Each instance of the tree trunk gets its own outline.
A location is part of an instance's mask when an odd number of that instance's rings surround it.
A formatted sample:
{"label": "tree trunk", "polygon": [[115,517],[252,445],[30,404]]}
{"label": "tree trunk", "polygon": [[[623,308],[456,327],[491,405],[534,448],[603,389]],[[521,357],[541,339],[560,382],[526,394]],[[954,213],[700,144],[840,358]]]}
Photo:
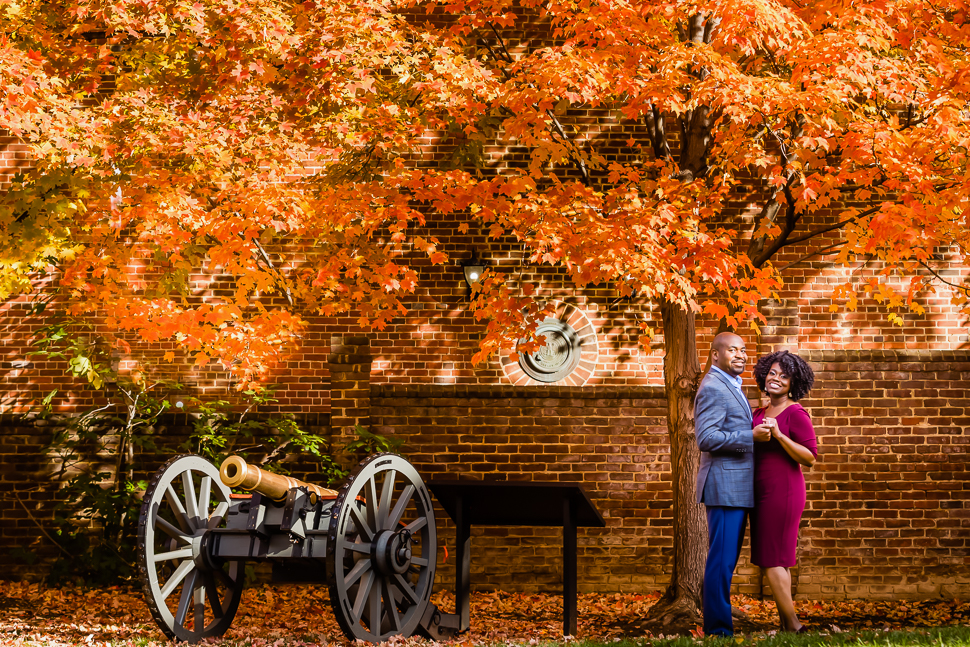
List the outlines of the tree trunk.
{"label": "tree trunk", "polygon": [[[661,307],[664,335],[664,373],[673,501],[674,546],[671,579],[663,596],[651,609],[649,622],[654,633],[686,633],[702,623],[701,594],[707,547],[707,527],[704,506],[696,502],[696,478],[700,452],[695,439],[693,404],[702,373],[697,354],[695,313],[663,300]],[[707,106],[701,105],[679,118],[682,138],[679,165],[681,177],[688,181],[707,175],[707,155],[712,135],[711,131],[712,121]],[[682,40],[689,44],[708,43],[720,20],[702,13],[691,15],[685,24],[679,25]],[[701,80],[708,72],[702,68],[693,72]]]}
{"label": "tree trunk", "polygon": [[661,305],[665,345],[664,370],[673,495],[673,518],[674,528],[673,569],[668,587],[662,597],[651,609],[647,627],[657,633],[685,633],[701,623],[701,588],[707,549],[707,531],[704,506],[696,502],[696,478],[699,455],[694,433],[693,402],[702,374],[697,353],[694,313],[683,309],[678,305],[665,302]]}

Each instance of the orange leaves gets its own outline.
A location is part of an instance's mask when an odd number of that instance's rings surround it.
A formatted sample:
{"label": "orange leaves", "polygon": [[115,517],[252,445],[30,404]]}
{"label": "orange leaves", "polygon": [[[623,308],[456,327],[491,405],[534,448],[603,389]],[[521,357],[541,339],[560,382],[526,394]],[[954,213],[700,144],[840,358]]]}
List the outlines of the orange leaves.
{"label": "orange leaves", "polygon": [[[204,366],[214,359],[220,359],[227,370],[236,375],[243,385],[259,379],[279,360],[282,352],[296,341],[305,324],[301,319],[283,311],[259,309],[247,316],[236,306],[204,304],[197,308],[179,308],[169,300],[159,299],[151,301],[129,299],[112,303],[110,308],[121,330],[136,330],[144,337],[154,340],[172,338],[178,341],[181,352],[193,359],[195,366]],[[177,357],[175,351],[167,351],[162,361],[173,361]]]}
{"label": "orange leaves", "polygon": [[535,189],[535,182],[530,178],[526,176],[519,176],[506,179],[500,188],[499,193],[511,197],[516,197],[522,193],[527,193]]}
{"label": "orange leaves", "polygon": [[713,316],[718,320],[729,317],[729,310],[725,305],[711,301],[707,301],[702,304],[705,313]]}
{"label": "orange leaves", "polygon": [[[122,647],[162,642],[161,635],[150,615],[140,590],[129,586],[94,589],[73,587],[55,588],[37,584],[4,581],[4,590],[8,592],[4,629],[11,641],[65,645],[110,644]],[[334,616],[326,585],[271,586],[259,585],[244,588],[239,609],[226,636],[209,640],[215,647],[226,647],[242,643],[258,647],[301,645],[310,642],[344,647],[352,645],[343,635]],[[452,641],[434,642],[416,637],[401,642],[422,647],[433,645],[538,644],[562,644],[562,594],[473,591],[470,598],[471,630]],[[832,601],[798,600],[794,603],[800,618],[814,631],[822,632],[814,641],[826,641],[825,633],[870,629],[926,627],[966,624],[970,618],[970,605],[965,601],[939,598],[924,600],[844,600]],[[636,642],[668,644],[676,642],[672,637],[665,641],[643,636],[642,621],[659,598],[659,590],[646,593],[583,593],[578,596],[578,638],[602,644],[636,636]],[[774,602],[736,594],[731,601],[752,621],[773,631],[778,622]],[[454,609],[454,593],[441,591],[431,595],[431,602],[440,608]],[[910,643],[943,643],[943,636],[913,632]],[[841,639],[845,642],[883,643],[897,636],[854,640],[851,635]],[[746,642],[755,644],[767,636],[756,632]],[[955,643],[966,633],[953,634]],[[676,644],[690,643],[681,637]]]}
{"label": "orange leaves", "polygon": [[416,237],[412,243],[416,251],[424,251],[428,256],[432,264],[441,264],[447,262],[448,258],[447,254],[439,250],[437,240],[428,241],[421,237]]}
{"label": "orange leaves", "polygon": [[741,56],[751,57],[786,51],[796,42],[810,36],[810,26],[792,9],[781,3],[762,0],[746,0],[742,2],[733,1],[729,3],[719,3],[715,12],[722,21],[714,42],[716,47],[725,45],[736,49]]}
{"label": "orange leaves", "polygon": [[532,337],[539,323],[556,311],[552,302],[541,303],[536,300],[534,286],[526,284],[521,288],[510,282],[506,275],[487,271],[475,287],[472,304],[477,320],[487,319],[486,334],[472,360],[473,364],[479,364],[502,349],[509,349],[515,356],[520,351],[535,350],[535,341]]}
{"label": "orange leaves", "polygon": [[[689,45],[677,29],[691,18],[679,3],[550,3],[537,24],[509,11],[507,3],[423,3],[433,20],[407,21],[417,3],[181,0],[165,13],[130,0],[106,14],[86,2],[67,2],[68,21],[43,2],[11,20],[24,39],[0,43],[1,126],[21,137],[49,185],[31,185],[0,206],[0,247],[13,251],[0,264],[0,292],[29,289],[31,274],[55,260],[76,313],[106,309],[117,324],[152,340],[174,339],[190,354],[220,359],[251,379],[265,372],[282,347],[299,339],[303,313],[352,316],[365,326],[380,327],[405,311],[401,300],[417,288],[420,267],[448,263],[450,249],[413,231],[429,220],[465,211],[488,236],[515,238],[528,262],[559,267],[576,286],[615,285],[620,293],[665,300],[736,321],[757,320],[756,303],[778,287],[779,278],[769,259],[788,239],[815,246],[808,224],[834,213],[842,223],[825,233],[842,239],[840,262],[862,253],[910,275],[931,261],[936,247],[967,245],[967,92],[966,39],[952,15],[915,0],[861,5],[750,0],[712,3]],[[488,278],[476,298],[477,315],[490,326],[478,360],[501,347],[513,349],[545,311],[544,292],[497,276]],[[505,25],[519,35],[526,24],[537,33],[515,42],[499,37]],[[78,24],[104,35],[103,43],[77,38]],[[922,283],[901,299],[875,291],[887,304],[912,302]]]}

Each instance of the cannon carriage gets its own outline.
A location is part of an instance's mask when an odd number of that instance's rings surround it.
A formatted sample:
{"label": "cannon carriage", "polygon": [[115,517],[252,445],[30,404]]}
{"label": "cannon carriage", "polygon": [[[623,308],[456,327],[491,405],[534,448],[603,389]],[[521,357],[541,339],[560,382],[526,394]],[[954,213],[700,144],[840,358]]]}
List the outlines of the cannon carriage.
{"label": "cannon carriage", "polygon": [[[417,470],[403,457],[385,452],[364,460],[337,492],[263,471],[235,456],[226,460],[220,470],[202,457],[187,454],[172,459],[157,472],[146,491],[139,521],[138,544],[143,587],[152,616],[168,638],[192,642],[223,634],[229,627],[239,605],[247,562],[271,562],[274,582],[326,582],[337,622],[349,638],[380,643],[393,636],[419,633],[438,639],[454,635],[458,629],[458,616],[441,613],[431,602],[438,548],[433,501]],[[232,488],[251,490],[250,494],[233,494]]]}

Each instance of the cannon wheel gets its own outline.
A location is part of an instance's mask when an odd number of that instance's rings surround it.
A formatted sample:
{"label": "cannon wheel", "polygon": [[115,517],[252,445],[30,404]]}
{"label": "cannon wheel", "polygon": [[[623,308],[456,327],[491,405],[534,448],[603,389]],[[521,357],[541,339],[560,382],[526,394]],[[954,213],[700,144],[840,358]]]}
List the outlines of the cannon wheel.
{"label": "cannon wheel", "polygon": [[372,642],[383,642],[395,635],[409,636],[414,633],[427,607],[433,586],[437,555],[437,538],[432,500],[426,486],[415,468],[405,459],[395,454],[385,453],[372,456],[363,461],[342,487],[334,504],[328,536],[327,569],[331,603],[340,626],[349,638]]}
{"label": "cannon wheel", "polygon": [[157,472],[145,493],[139,520],[138,533],[139,567],[149,608],[153,617],[165,635],[171,639],[193,642],[223,634],[231,624],[239,603],[244,580],[244,565],[240,560],[222,561],[209,554],[209,531],[221,525],[229,508],[230,490],[221,482],[218,470],[204,458],[194,455],[183,455],[171,459]]}

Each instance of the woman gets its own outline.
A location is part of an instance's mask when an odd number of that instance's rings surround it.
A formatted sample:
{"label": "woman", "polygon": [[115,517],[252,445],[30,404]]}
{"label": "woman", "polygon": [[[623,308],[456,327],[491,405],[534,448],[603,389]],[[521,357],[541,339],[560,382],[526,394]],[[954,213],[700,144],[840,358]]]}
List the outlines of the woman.
{"label": "woman", "polygon": [[787,351],[777,351],[759,359],[753,372],[759,388],[770,398],[768,406],[755,410],[753,418],[754,427],[762,423],[771,425],[772,439],[765,443],[755,443],[755,507],[751,514],[751,544],[752,562],[765,569],[780,618],[782,631],[805,632],[805,628],[798,620],[792,600],[790,567],[795,566],[798,528],[806,500],[806,488],[801,466],[812,467],[817,456],[817,440],[809,415],[797,402],[808,393],[814,382],[814,374],[809,365],[798,356]]}

